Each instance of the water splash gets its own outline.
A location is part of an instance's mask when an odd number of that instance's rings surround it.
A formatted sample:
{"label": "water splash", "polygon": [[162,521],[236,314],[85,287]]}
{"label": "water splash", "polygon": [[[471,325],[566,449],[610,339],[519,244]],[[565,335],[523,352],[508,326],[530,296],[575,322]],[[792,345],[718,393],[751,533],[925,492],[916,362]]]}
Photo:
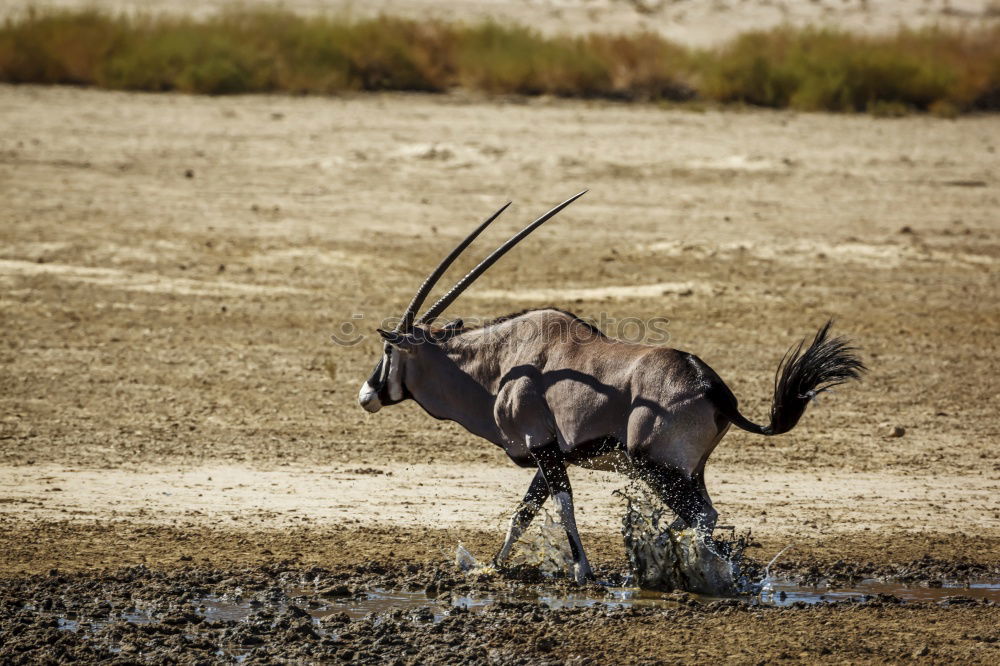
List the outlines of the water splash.
{"label": "water splash", "polygon": [[497,572],[496,568],[490,563],[481,562],[468,551],[461,542],[457,545],[455,557],[455,564],[458,569],[463,572],[474,575],[495,575]]}
{"label": "water splash", "polygon": [[[542,509],[544,520],[536,520],[517,542],[506,564],[511,568],[523,567],[537,571],[544,576],[557,577],[571,574],[574,563],[564,528],[546,510]],[[498,573],[493,563],[481,562],[460,542],[455,551],[455,565],[462,572],[474,575],[493,575]]]}
{"label": "water splash", "polygon": [[535,568],[544,575],[554,576],[570,575],[574,564],[565,529],[546,512],[544,512],[544,521],[536,528],[530,529],[519,539],[510,560],[511,565]]}
{"label": "water splash", "polygon": [[682,590],[698,594],[716,596],[734,596],[757,593],[759,588],[744,571],[743,560],[744,551],[751,542],[749,532],[738,536],[734,530],[729,539],[709,537],[693,529],[674,530],[669,526],[675,515],[642,487],[634,487],[616,492],[626,503],[622,526],[622,532],[635,584],[644,589],[665,590]]}
{"label": "water splash", "polygon": [[[794,547],[794,544],[789,544],[776,554],[764,568],[763,577],[755,593],[763,601],[770,598],[773,599],[776,595],[775,586],[776,580],[771,573],[771,568],[783,554]],[[783,592],[778,592],[778,594],[787,594]]]}

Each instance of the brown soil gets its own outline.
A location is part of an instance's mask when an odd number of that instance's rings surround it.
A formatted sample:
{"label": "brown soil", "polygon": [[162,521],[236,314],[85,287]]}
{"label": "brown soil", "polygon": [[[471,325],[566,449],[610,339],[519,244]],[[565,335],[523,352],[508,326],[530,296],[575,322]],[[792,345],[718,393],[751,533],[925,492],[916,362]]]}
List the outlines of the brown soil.
{"label": "brown soil", "polygon": [[[503,520],[529,481],[497,449],[406,404],[366,416],[354,399],[378,352],[370,333],[382,318],[397,315],[425,273],[463,232],[509,196],[517,203],[463,265],[543,209],[585,186],[591,192],[510,255],[453,307],[454,315],[486,317],[550,302],[589,317],[668,317],[671,345],[697,353],[729,382],[747,413],[761,419],[766,412],[773,370],[784,349],[829,318],[863,347],[870,376],[818,402],[790,435],[767,440],[740,432],[727,436],[708,465],[709,486],[724,523],[754,529],[761,561],[791,542],[784,571],[805,575],[843,560],[859,572],[892,573],[892,566],[924,568],[928,578],[966,566],[989,572],[1000,562],[1000,464],[996,461],[1000,239],[996,117],[892,119],[783,113],[693,113],[638,106],[540,101],[508,103],[459,97],[381,96],[329,99],[270,97],[216,99],[0,87],[0,302],[0,572],[10,582],[51,569],[88,573],[142,562],[168,574],[190,567],[348,566],[444,563],[460,541],[482,557],[499,545]],[[565,660],[581,655],[605,661],[688,660],[727,656],[746,662],[781,656],[862,661],[922,654],[940,659],[997,660],[996,606],[902,606],[773,611],[743,611],[588,618],[582,631],[555,631],[556,619],[531,626],[522,656]],[[624,568],[613,476],[574,470],[585,542],[601,567]],[[349,348],[328,342],[343,321],[358,324],[366,340]]]}

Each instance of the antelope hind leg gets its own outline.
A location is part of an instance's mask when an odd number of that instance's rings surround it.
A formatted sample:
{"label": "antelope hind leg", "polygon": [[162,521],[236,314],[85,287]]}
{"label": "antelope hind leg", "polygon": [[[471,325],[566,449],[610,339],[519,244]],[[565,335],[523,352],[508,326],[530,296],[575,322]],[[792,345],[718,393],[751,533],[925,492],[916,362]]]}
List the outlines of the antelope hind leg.
{"label": "antelope hind leg", "polygon": [[[704,472],[700,471],[693,474],[691,480],[696,488],[703,498],[711,513],[714,509],[706,488],[704,478]],[[673,530],[681,530],[688,527],[688,523],[679,515],[669,527]]]}
{"label": "antelope hind leg", "polygon": [[697,529],[709,539],[716,526],[718,514],[705,495],[703,495],[696,480],[688,477],[679,471],[663,465],[649,464],[644,469],[647,482],[657,496],[677,514],[678,519],[670,528],[689,527]]}

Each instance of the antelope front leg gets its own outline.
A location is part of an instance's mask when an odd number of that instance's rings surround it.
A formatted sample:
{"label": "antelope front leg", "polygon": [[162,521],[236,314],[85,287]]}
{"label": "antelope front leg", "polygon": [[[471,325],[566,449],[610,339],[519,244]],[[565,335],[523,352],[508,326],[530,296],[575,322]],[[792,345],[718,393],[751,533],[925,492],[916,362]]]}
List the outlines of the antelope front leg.
{"label": "antelope front leg", "polygon": [[528,527],[549,496],[549,488],[540,469],[535,475],[527,491],[512,517],[504,544],[493,560],[496,567],[500,568],[504,565],[510,554],[513,546]]}
{"label": "antelope front leg", "polygon": [[576,582],[581,585],[588,579],[593,579],[594,577],[583,547],[576,525],[572,497],[572,491],[568,475],[557,444],[553,443],[531,452],[539,468],[539,473],[543,476],[549,491],[557,503],[561,520],[567,535],[574,563],[573,571]]}

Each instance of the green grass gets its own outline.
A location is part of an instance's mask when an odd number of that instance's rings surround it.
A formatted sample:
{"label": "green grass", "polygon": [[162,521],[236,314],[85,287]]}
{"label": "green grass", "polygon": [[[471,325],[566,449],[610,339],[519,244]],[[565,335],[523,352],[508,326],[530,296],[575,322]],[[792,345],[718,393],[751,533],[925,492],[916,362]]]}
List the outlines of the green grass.
{"label": "green grass", "polygon": [[905,31],[883,37],[864,37],[833,30],[783,28],[745,34],[718,48],[694,51],[648,33],[630,35],[544,36],[526,27],[494,24],[465,25],[384,17],[355,21],[318,17],[302,17],[283,11],[231,11],[203,21],[165,17],[127,17],[92,11],[33,13],[0,25],[0,81],[12,83],[68,84],[127,90],[221,94],[271,92],[327,94],[349,91],[397,90],[439,92],[457,87],[489,93],[675,102],[689,100],[811,110],[866,111],[886,116],[918,110],[949,116],[973,110],[1000,110],[1000,29],[975,32]]}

